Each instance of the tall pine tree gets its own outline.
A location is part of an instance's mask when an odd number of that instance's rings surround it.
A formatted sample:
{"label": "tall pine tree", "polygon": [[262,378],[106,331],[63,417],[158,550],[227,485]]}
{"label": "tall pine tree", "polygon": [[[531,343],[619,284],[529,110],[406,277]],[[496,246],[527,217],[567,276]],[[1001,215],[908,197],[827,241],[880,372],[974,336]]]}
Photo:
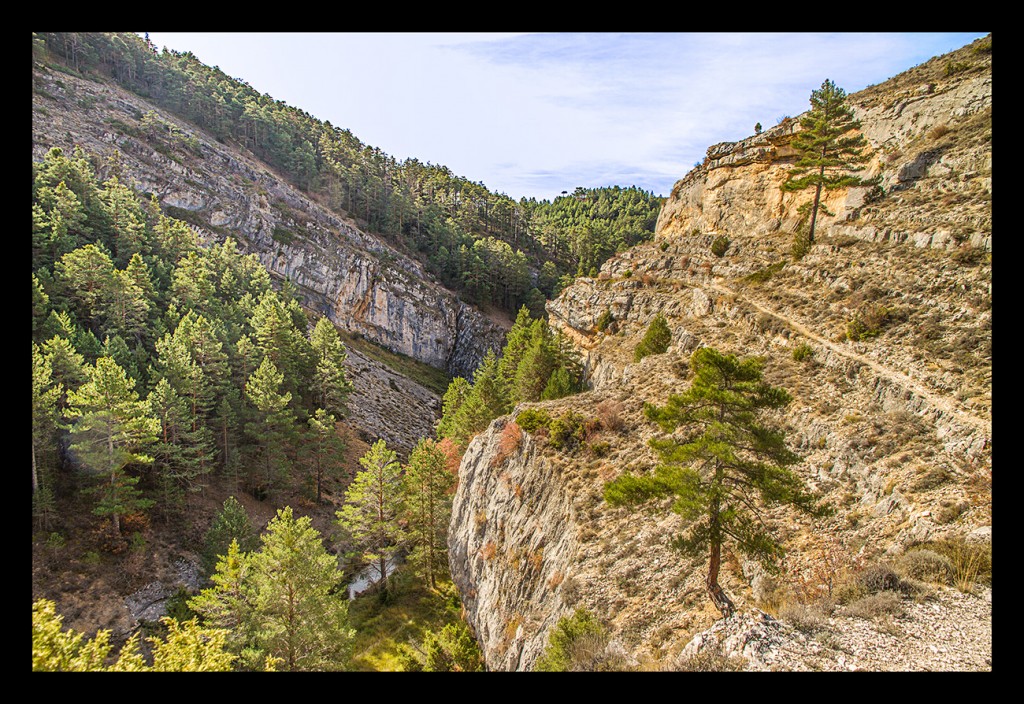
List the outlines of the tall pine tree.
{"label": "tall pine tree", "polygon": [[858,132],[860,124],[854,117],[853,111],[846,103],[846,92],[829,80],[825,80],[819,89],[812,91],[810,98],[811,109],[800,118],[801,131],[794,136],[791,146],[798,151],[799,157],[781,188],[787,192],[800,191],[810,187],[814,187],[814,197],[810,207],[810,220],[808,240],[813,243],[815,227],[823,190],[832,190],[867,184],[864,180],[854,175],[870,157],[864,151],[867,145],[863,135]]}
{"label": "tall pine tree", "polygon": [[605,486],[604,498],[613,505],[633,506],[664,497],[673,497],[672,510],[689,521],[672,545],[687,555],[707,554],[708,563],[706,586],[710,598],[725,618],[732,614],[734,605],[718,582],[723,546],[728,540],[742,553],[759,560],[768,571],[774,571],[784,550],[764,520],[763,507],[779,504],[789,505],[815,516],[823,513],[791,468],[801,459],[787,448],[784,433],[768,424],[765,415],[788,406],[791,397],[785,390],[770,386],[762,380],[763,360],[759,358],[739,359],[705,346],[692,354],[693,384],[682,394],[670,396],[664,408],[646,404],[644,413],[667,433],[682,429],[684,436],[650,441],[662,461],[652,475],[625,474]]}

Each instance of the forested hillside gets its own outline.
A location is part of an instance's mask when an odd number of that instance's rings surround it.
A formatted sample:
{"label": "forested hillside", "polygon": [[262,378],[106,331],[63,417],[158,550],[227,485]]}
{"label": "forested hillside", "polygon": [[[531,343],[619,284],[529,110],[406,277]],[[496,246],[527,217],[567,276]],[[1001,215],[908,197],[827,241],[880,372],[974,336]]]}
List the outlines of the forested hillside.
{"label": "forested hillside", "polygon": [[[490,192],[485,185],[454,174],[447,167],[411,158],[400,162],[344,129],[254,90],[250,85],[203,64],[194,54],[162,50],[133,33],[39,33],[33,41],[36,59],[57,70],[114,82],[190,122],[223,143],[246,149],[326,206],[351,216],[363,230],[377,234],[399,249],[418,256],[435,276],[473,303],[495,305],[513,313],[524,303],[541,314],[544,297],[552,297],[572,276],[595,271],[611,254],[651,237],[662,199],[635,187],[580,189],[551,203]],[[188,139],[154,118],[142,129],[166,133],[166,139]],[[123,123],[112,128],[130,131],[138,129]]]}
{"label": "forested hillside", "polygon": [[[209,669],[474,669],[473,647],[460,623],[448,571],[445,543],[455,463],[468,438],[520,401],[560,397],[581,389],[580,362],[543,321],[545,299],[616,252],[652,236],[660,199],[635,188],[578,189],[553,202],[511,201],[436,166],[397,162],[342,131],[238,84],[190,55],[160,54],[135,35],[41,35],[33,45],[38,68],[56,77],[36,82],[36,120],[76,99],[85,124],[104,118],[104,131],[161,154],[177,167],[210,166],[206,136],[261,158],[310,195],[421,262],[468,301],[518,313],[503,355],[487,355],[472,381],[455,377],[446,395],[440,428],[400,455],[368,429],[390,421],[364,412],[380,382],[362,379],[370,356],[435,388],[439,380],[353,335],[341,333],[288,278],[269,270],[246,238],[175,197],[163,204],[136,161],[129,168],[117,149],[97,153],[49,145],[32,164],[33,373],[32,498],[34,548],[34,667],[38,669],[177,669],[199,639]],[[276,589],[266,583],[272,571],[317,584],[307,607],[331,616],[313,625],[306,657],[258,633],[276,618],[255,605]],[[354,602],[355,617],[323,592],[341,594],[355,569],[380,564],[375,586],[386,617],[388,603],[422,600],[426,612],[403,638],[394,632],[380,645],[377,609]],[[183,117],[180,124],[109,98],[133,113],[124,119],[93,110],[100,98],[63,84],[61,77],[123,85]],[[297,212],[272,229],[278,248],[309,235]],[[249,616],[225,617],[223,601],[233,585],[247,595]],[[320,568],[267,566],[286,540],[293,558]],[[373,496],[387,496],[388,519],[366,517]],[[381,580],[392,559],[408,562],[400,574]],[[432,425],[440,408],[425,403],[419,410]],[[316,143],[314,166],[302,166],[305,147]],[[69,128],[60,142],[78,144]],[[360,348],[353,365],[346,344]]]}

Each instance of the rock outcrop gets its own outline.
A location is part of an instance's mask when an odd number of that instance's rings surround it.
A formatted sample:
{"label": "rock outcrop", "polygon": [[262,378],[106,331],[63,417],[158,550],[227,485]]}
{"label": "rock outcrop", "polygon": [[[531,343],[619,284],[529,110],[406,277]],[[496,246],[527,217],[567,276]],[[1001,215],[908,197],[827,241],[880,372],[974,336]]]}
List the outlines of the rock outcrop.
{"label": "rock outcrop", "polygon": [[[572,339],[583,356],[592,392],[538,405],[554,417],[574,413],[585,420],[586,438],[575,447],[554,447],[542,431],[513,444],[505,432],[517,416],[501,418],[473,441],[463,460],[450,535],[451,566],[491,669],[531,669],[557,619],[585,607],[609,627],[611,640],[642,668],[671,669],[686,643],[718,617],[703,594],[703,561],[685,560],[667,546],[684,524],[667,506],[644,513],[609,507],[602,499],[603,485],[626,471],[647,472],[659,461],[647,443],[658,430],[643,414],[644,402],[661,404],[688,385],[690,353],[703,344],[741,356],[764,356],[766,382],[786,388],[795,400],[776,421],[804,460],[797,470],[810,488],[837,508],[835,517],[812,521],[779,508],[763,516],[784,538],[789,552],[782,579],[798,580],[836,543],[851,560],[886,560],[919,542],[979,534],[991,521],[991,47],[989,38],[849,97],[874,152],[867,176],[878,176],[879,187],[832,192],[813,247],[795,254],[794,243],[806,194],[784,194],[778,189],[793,161],[789,142],[799,122],[793,119],[743,141],[712,146],[704,163],[677,183],[660,216],[655,239],[608,260],[596,278],[579,279],[548,305],[550,321]],[[728,555],[722,579],[742,610],[756,608],[765,597],[764,579],[737,555]],[[674,335],[668,352],[635,362],[632,352],[657,313],[665,315]],[[947,660],[952,669],[985,669],[985,654],[968,661]],[[861,669],[885,669],[882,658],[859,661]],[[957,647],[944,631],[934,648]],[[540,546],[543,552],[528,569],[524,558]],[[717,238],[728,240],[724,254],[711,251]],[[608,312],[614,322],[598,331],[598,320]],[[808,669],[786,661],[776,669]],[[905,669],[925,669],[934,665],[913,663]]]}

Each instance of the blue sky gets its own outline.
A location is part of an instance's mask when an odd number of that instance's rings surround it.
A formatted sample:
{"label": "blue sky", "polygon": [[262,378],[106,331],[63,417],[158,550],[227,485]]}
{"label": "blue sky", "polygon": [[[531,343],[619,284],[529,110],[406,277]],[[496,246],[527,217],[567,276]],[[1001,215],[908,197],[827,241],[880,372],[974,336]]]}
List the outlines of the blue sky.
{"label": "blue sky", "polygon": [[193,52],[200,60],[250,84],[253,88],[338,126],[400,160],[411,157],[449,167],[454,173],[517,199],[523,196],[549,200],[576,187],[637,186],[662,196],[699,161],[712,144],[749,137],[758,121],[766,128],[807,109],[809,94],[828,78],[850,93],[881,82],[932,57],[963,46],[988,32],[928,33],[148,33],[157,47]]}

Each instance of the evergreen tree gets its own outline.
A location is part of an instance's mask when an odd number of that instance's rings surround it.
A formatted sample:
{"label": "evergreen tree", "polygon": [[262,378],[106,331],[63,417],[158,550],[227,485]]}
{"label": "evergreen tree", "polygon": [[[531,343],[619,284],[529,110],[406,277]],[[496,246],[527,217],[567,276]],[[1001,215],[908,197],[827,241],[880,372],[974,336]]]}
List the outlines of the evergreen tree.
{"label": "evergreen tree", "polygon": [[673,497],[672,510],[690,521],[672,545],[687,555],[708,554],[707,592],[724,618],[732,614],[734,606],[718,582],[723,544],[729,540],[738,551],[758,560],[772,572],[784,551],[762,516],[762,506],[789,505],[815,516],[828,511],[817,506],[797,475],[790,468],[801,459],[786,447],[784,432],[768,425],[764,415],[787,406],[791,398],[785,390],[770,386],[762,380],[763,359],[757,358],[740,359],[706,347],[696,350],[690,359],[695,381],[685,393],[670,396],[664,408],[646,404],[644,413],[667,433],[682,428],[686,436],[650,441],[663,462],[648,476],[626,474],[605,485],[604,497],[610,504],[630,506],[665,497]]}
{"label": "evergreen tree", "polygon": [[204,537],[204,546],[201,558],[201,567],[204,575],[212,575],[216,570],[217,563],[225,558],[233,541],[240,552],[247,553],[256,550],[259,546],[258,532],[243,507],[234,496],[229,496],[223,503],[221,508]]}
{"label": "evergreen tree", "polygon": [[188,606],[202,617],[204,623],[227,632],[226,649],[238,657],[236,667],[245,670],[264,670],[268,662],[267,653],[260,648],[256,638],[256,605],[251,594],[251,577],[252,567],[249,553],[241,550],[237,539],[232,539],[226,552],[217,562],[215,570],[210,578],[212,585],[188,600]]}
{"label": "evergreen tree", "polygon": [[387,593],[388,562],[393,560],[406,541],[406,531],[399,521],[404,511],[401,466],[394,451],[388,449],[384,440],[378,440],[359,461],[364,470],[358,472],[346,491],[343,507],[336,513],[339,525],[356,547],[356,552],[364,562],[375,563],[379,577],[377,581],[383,598]]}
{"label": "evergreen tree", "polygon": [[472,384],[463,377],[454,377],[450,383],[442,399],[442,413],[436,428],[436,434],[438,438],[453,438],[457,431],[455,423],[459,409],[465,402],[472,389]]}
{"label": "evergreen tree", "polygon": [[411,549],[409,560],[425,577],[430,587],[436,589],[438,579],[447,572],[447,530],[451,512],[454,478],[447,470],[447,455],[437,442],[425,438],[418,443],[410,455],[404,474],[405,511]]}
{"label": "evergreen tree", "polygon": [[44,469],[49,464],[42,461],[44,453],[53,446],[54,437],[57,427],[58,409],[57,405],[63,392],[62,385],[53,381],[51,359],[45,356],[37,345],[33,345],[32,360],[32,491],[33,513],[44,526],[49,524],[54,510],[54,496]]}
{"label": "evergreen tree", "polygon": [[309,517],[294,518],[291,507],[286,507],[268,524],[260,550],[251,555],[250,594],[254,608],[255,638],[261,649],[281,661],[281,668],[288,671],[333,671],[345,669],[354,633],[349,626],[347,600],[341,587],[342,577],[336,558],[324,548],[320,534],[313,528]]}
{"label": "evergreen tree", "polygon": [[152,653],[152,672],[207,672],[230,671],[236,657],[226,650],[228,631],[201,627],[195,618],[182,622],[164,616],[161,621],[168,631],[165,638],[154,637],[149,639]]}
{"label": "evergreen tree", "polygon": [[313,400],[317,407],[339,419],[346,415],[346,400],[353,388],[347,377],[344,364],[347,358],[347,352],[335,325],[325,316],[318,320],[309,340],[316,360],[316,366],[313,384]]}
{"label": "evergreen tree", "polygon": [[245,394],[256,410],[254,420],[246,424],[246,431],[260,447],[264,472],[263,487],[269,489],[286,469],[286,452],[293,434],[295,417],[288,405],[292,394],[282,390],[284,378],[269,357],[265,357],[259,367],[250,377],[245,386]]}
{"label": "evergreen tree", "polygon": [[531,402],[539,400],[556,366],[556,352],[553,339],[549,329],[544,321],[538,320],[532,324],[529,344],[517,367],[513,381],[510,401],[506,408],[510,409],[517,402]]}
{"label": "evergreen tree", "polygon": [[116,536],[120,531],[120,515],[149,507],[153,502],[142,498],[136,486],[138,479],[127,474],[126,469],[129,465],[150,463],[153,459],[146,453],[156,441],[160,428],[158,420],[151,415],[149,403],[139,400],[134,381],[109,357],[100,357],[88,371],[89,380],[79,388],[68,393],[68,417],[73,423],[71,430],[72,441],[71,448],[83,466],[108,477],[101,493],[102,497],[95,511],[99,515],[110,516]]}
{"label": "evergreen tree", "polygon": [[315,487],[316,503],[322,502],[324,480],[328,477],[335,477],[340,471],[346,445],[339,433],[335,417],[319,407],[308,420],[310,441],[306,444],[308,462]]}
{"label": "evergreen tree", "polygon": [[812,91],[810,98],[811,109],[800,118],[801,131],[796,133],[791,145],[800,155],[781,188],[785,192],[800,191],[814,186],[814,198],[810,208],[809,241],[813,243],[816,220],[822,191],[864,185],[868,182],[852,174],[863,169],[861,165],[871,158],[864,151],[868,144],[861,133],[849,134],[861,125],[854,117],[853,111],[846,103],[846,92],[829,80],[825,80],[819,89]]}
{"label": "evergreen tree", "polygon": [[665,317],[659,312],[651,321],[644,336],[634,352],[634,359],[637,363],[646,356],[665,353],[671,343],[672,335]]}

